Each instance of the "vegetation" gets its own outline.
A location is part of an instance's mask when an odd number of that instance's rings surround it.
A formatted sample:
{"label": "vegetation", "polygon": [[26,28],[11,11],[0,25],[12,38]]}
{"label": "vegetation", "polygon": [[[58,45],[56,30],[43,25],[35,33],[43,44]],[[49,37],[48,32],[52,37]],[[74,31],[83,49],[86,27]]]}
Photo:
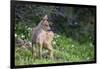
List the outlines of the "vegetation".
{"label": "vegetation", "polygon": [[76,62],[89,61],[93,61],[94,59],[94,46],[90,45],[92,44],[86,43],[79,45],[81,44],[79,44],[75,41],[69,38],[64,37],[66,36],[59,35],[55,35],[54,42],[53,40],[54,54],[54,60],[52,60],[49,58],[43,57],[45,58],[39,59],[40,58],[35,59],[35,62],[32,56],[32,54],[31,50],[21,48],[17,47],[16,48],[16,52],[15,59],[16,57],[15,61],[16,65],[21,65],[36,64],[42,64],[53,63],[57,63],[72,62]]}
{"label": "vegetation", "polygon": [[[94,40],[95,27],[94,29],[95,23],[95,8],[93,7],[81,7],[58,6],[44,5],[36,4],[38,5],[30,4],[21,4],[19,3],[15,5],[15,36],[24,40],[30,41],[31,43],[31,35],[32,27],[34,27],[38,24],[42,17],[46,14],[49,16],[49,22],[51,26],[51,27],[55,34],[54,39],[52,42],[54,50],[54,60],[52,60],[44,55],[45,56],[41,59],[36,58],[34,62],[34,58],[33,60],[32,55],[31,50],[27,49],[24,49],[20,47],[16,46],[15,49],[15,64],[17,65],[21,65],[38,64],[58,63],[71,62],[76,62],[89,61],[93,61],[94,59]],[[46,51],[45,48],[44,51]]]}

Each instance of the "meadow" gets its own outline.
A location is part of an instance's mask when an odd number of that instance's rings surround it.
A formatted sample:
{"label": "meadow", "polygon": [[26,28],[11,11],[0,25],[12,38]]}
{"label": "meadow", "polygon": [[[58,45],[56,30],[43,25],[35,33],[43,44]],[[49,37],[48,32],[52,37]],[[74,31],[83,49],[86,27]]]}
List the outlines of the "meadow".
{"label": "meadow", "polygon": [[[94,59],[94,47],[91,43],[87,43],[79,44],[79,43],[75,41],[70,38],[68,38],[63,35],[61,35],[55,34],[55,36],[53,42],[52,42],[54,50],[54,59],[52,60],[44,55],[45,56],[41,59],[38,58],[34,60],[32,56],[32,54],[31,50],[30,50],[26,48],[16,47],[15,50],[15,64],[18,65],[24,65],[39,64],[44,64],[59,63],[63,63],[74,62],[78,62],[93,61]],[[42,50],[45,51],[45,50],[46,49]]]}

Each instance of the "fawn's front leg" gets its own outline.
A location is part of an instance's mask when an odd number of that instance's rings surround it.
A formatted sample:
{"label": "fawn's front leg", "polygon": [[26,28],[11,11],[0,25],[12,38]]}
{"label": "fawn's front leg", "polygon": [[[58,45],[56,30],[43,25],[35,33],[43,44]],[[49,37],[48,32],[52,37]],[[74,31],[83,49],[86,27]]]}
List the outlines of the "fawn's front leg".
{"label": "fawn's front leg", "polygon": [[35,61],[36,55],[36,44],[32,44],[32,55]]}
{"label": "fawn's front leg", "polygon": [[49,49],[49,55],[52,60],[53,58],[53,50],[52,45]]}
{"label": "fawn's front leg", "polygon": [[47,47],[49,55],[50,58],[53,59],[53,47],[51,46],[52,45],[47,43]]}

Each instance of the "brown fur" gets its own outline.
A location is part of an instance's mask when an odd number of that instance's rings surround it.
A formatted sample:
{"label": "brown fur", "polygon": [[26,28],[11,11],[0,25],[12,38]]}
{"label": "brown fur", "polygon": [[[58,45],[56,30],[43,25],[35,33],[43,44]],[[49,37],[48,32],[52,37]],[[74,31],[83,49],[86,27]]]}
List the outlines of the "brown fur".
{"label": "brown fur", "polygon": [[48,49],[50,57],[53,58],[53,50],[52,43],[51,43],[53,39],[54,35],[55,34],[51,31],[47,31],[49,32],[46,32],[46,38],[43,43],[43,46],[47,49]]}
{"label": "brown fur", "polygon": [[[47,20],[48,18],[46,14],[44,17],[38,25],[37,27],[33,28],[32,33],[32,45],[33,47],[32,46],[32,50],[33,48],[32,53],[34,57],[38,55],[39,55],[40,59],[42,56],[42,49],[45,48],[49,51],[49,54],[52,59],[53,57],[53,50],[51,42],[53,39],[54,33],[51,31],[47,31],[51,29],[50,28],[49,24]],[[34,47],[33,45],[34,44]]]}

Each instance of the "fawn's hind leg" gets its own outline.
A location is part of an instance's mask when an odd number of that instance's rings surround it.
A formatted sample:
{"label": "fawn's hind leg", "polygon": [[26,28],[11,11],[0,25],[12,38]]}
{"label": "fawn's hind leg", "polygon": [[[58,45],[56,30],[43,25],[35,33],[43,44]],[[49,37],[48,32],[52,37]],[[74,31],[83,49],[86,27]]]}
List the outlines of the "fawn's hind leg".
{"label": "fawn's hind leg", "polygon": [[49,55],[52,60],[53,58],[53,49],[51,47],[49,50]]}
{"label": "fawn's hind leg", "polygon": [[39,57],[42,58],[42,43],[39,43]]}
{"label": "fawn's hind leg", "polygon": [[47,47],[49,55],[50,58],[53,59],[53,48],[50,44],[48,45],[47,46]]}
{"label": "fawn's hind leg", "polygon": [[36,54],[36,44],[32,44],[32,55],[35,60]]}

